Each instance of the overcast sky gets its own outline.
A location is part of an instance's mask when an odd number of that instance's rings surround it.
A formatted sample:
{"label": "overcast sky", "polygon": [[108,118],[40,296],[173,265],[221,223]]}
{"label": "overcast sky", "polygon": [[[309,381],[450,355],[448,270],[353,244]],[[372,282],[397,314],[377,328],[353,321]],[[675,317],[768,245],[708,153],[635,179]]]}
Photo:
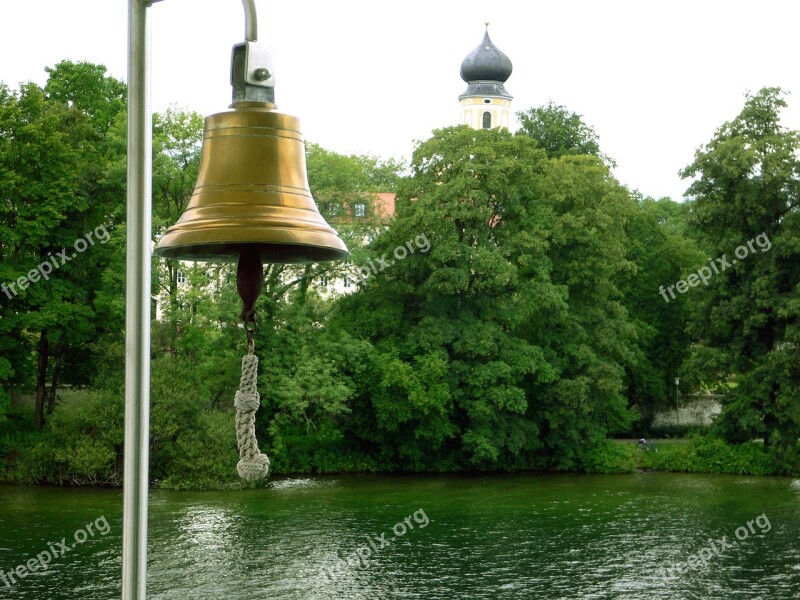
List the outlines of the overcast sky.
{"label": "overcast sky", "polygon": [[[617,161],[616,176],[625,184],[649,196],[681,198],[688,184],[676,175],[723,122],[736,116],[743,106],[745,92],[776,85],[790,92],[783,124],[800,130],[800,4],[794,0],[729,1],[578,0],[570,2],[443,0],[384,2],[361,0],[258,0],[259,40],[272,46],[276,52],[277,102],[281,111],[299,116],[306,139],[338,152],[409,158],[415,141],[428,139],[433,129],[459,123],[458,95],[467,87],[458,74],[462,59],[481,42],[486,20],[495,45],[509,56],[515,68],[505,87],[513,96],[514,111],[554,101],[579,114],[599,133],[602,150]],[[164,0],[147,9],[152,28],[152,104],[157,112],[173,104],[205,115],[226,110],[230,102],[229,70],[231,46],[244,40],[244,16],[241,0]],[[44,68],[66,59],[104,64],[112,76],[127,79],[127,0],[0,0],[0,80],[15,89],[23,81],[46,82]]]}

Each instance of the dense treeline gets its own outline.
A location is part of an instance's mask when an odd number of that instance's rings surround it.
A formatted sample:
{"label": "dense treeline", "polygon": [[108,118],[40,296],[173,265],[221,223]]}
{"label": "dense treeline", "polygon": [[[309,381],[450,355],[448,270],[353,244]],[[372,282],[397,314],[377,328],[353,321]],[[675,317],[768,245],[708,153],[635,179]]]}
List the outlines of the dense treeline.
{"label": "dense treeline", "polygon": [[[798,134],[779,125],[783,94],[771,87],[747,97],[742,114],[722,126],[685,169],[690,198],[685,202],[641,197],[612,177],[613,159],[603,154],[593,129],[566,108],[551,103],[519,113],[520,131],[444,128],[418,144],[410,164],[367,156],[345,156],[307,144],[309,180],[321,210],[353,251],[350,261],[330,265],[266,266],[256,343],[263,406],[256,427],[276,473],[369,470],[546,469],[608,471],[629,460],[608,438],[645,433],[654,412],[674,402],[674,377],[681,377],[683,394],[708,389],[724,394],[724,413],[700,449],[729,447],[739,473],[743,456],[758,456],[753,472],[797,472],[800,428],[800,377],[796,365],[798,293]],[[0,478],[13,481],[119,485],[121,479],[124,365],[125,86],[96,65],[64,61],[51,69],[44,88],[28,83],[16,91],[0,84],[0,447]],[[152,338],[151,475],[156,482],[173,487],[236,485],[232,402],[243,344],[231,267],[154,260],[154,295],[159,307]],[[196,179],[202,133],[202,116],[173,108],[154,116],[153,206],[156,237],[182,214]],[[375,192],[397,191],[396,215],[392,220],[343,218],[356,203],[368,205]],[[330,281],[348,281],[350,294],[330,294]]]}

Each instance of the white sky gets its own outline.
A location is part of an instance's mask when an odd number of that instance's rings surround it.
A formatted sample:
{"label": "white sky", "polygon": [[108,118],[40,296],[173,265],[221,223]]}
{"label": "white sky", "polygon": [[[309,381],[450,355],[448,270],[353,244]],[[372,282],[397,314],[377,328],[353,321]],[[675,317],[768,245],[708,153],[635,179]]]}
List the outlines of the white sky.
{"label": "white sky", "polygon": [[[410,158],[414,141],[427,139],[433,129],[459,123],[458,95],[467,87],[458,74],[462,59],[481,41],[486,20],[494,43],[513,60],[514,70],[505,87],[514,97],[514,111],[554,101],[583,116],[599,135],[602,150],[617,161],[616,176],[625,184],[650,196],[680,199],[688,184],[676,172],[691,162],[696,148],[709,140],[717,127],[740,112],[747,89],[754,92],[768,84],[791,92],[783,124],[800,130],[800,3],[790,0],[670,0],[586,0],[537,2],[517,0],[407,0],[392,3],[363,0],[257,0],[260,39],[276,51],[277,102],[280,110],[300,117],[305,138],[335,151]],[[164,0],[147,9],[152,28],[152,105],[157,112],[173,104],[205,115],[226,110],[230,102],[229,69],[231,47],[244,39],[244,15],[241,0]],[[116,78],[127,79],[127,0],[0,0],[0,80],[15,89],[21,81],[46,82],[44,68],[65,59],[103,63]]]}

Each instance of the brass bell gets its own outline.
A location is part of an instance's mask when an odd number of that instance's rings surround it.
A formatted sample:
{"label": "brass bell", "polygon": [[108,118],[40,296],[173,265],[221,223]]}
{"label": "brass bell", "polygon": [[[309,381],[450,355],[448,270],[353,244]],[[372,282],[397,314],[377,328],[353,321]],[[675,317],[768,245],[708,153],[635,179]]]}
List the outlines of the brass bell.
{"label": "brass bell", "polygon": [[297,118],[278,112],[274,103],[241,101],[233,104],[232,109],[206,118],[198,181],[185,211],[177,222],[160,239],[155,250],[157,256],[193,261],[236,262],[244,253],[257,254],[264,263],[318,262],[346,258],[349,253],[345,244],[320,214],[310,191],[307,176],[304,143]]}

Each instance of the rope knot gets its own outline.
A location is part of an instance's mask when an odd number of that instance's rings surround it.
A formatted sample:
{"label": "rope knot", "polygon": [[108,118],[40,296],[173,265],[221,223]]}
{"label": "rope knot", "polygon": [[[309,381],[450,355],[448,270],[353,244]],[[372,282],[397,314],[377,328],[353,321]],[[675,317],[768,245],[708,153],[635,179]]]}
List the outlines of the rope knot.
{"label": "rope knot", "polygon": [[256,412],[260,405],[260,396],[258,392],[244,392],[239,390],[236,392],[234,404],[237,411],[242,412]]}
{"label": "rope knot", "polygon": [[257,375],[258,359],[253,353],[243,356],[242,363],[242,374],[239,387],[235,396],[237,445],[239,449],[240,459],[237,465],[237,471],[240,477],[249,481],[253,481],[267,477],[269,471],[270,461],[266,454],[260,452],[255,433],[255,414],[260,405],[260,396],[257,390]]}
{"label": "rope knot", "polygon": [[260,453],[254,456],[240,459],[237,465],[237,471],[239,476],[249,481],[254,481],[268,476],[270,463],[269,458],[264,454]]}

